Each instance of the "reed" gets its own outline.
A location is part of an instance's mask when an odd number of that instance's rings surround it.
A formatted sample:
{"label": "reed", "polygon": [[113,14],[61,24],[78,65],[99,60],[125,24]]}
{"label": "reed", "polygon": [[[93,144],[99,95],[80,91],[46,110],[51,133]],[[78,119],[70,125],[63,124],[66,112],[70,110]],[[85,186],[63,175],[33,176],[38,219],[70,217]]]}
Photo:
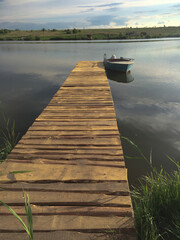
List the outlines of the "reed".
{"label": "reed", "polygon": [[6,117],[4,113],[1,114],[2,118],[2,122],[3,122],[2,126],[0,130],[0,137],[1,141],[0,150],[0,163],[4,161],[4,160],[11,151],[14,148],[18,141],[19,135],[19,134],[20,133],[16,134],[15,129],[15,121],[10,121],[10,119]]}
{"label": "reed", "polygon": [[150,164],[152,170],[150,174],[141,178],[140,183],[138,187],[133,187],[133,191],[131,192],[134,209],[135,221],[136,228],[137,234],[139,240],[175,240],[180,239],[180,164],[168,156],[169,160],[175,164],[177,169],[170,174],[164,171],[162,167],[160,171],[157,171],[152,165],[152,153],[149,162],[140,149],[131,140],[124,138],[131,144],[133,148],[137,150],[141,157]]}
{"label": "reed", "polygon": [[29,240],[33,240],[33,221],[31,207],[29,197],[29,195],[24,194],[25,205],[25,209],[27,220],[27,227],[26,225],[19,215],[17,214],[16,213],[12,208],[2,201],[0,199],[0,203],[10,211],[22,225],[27,234],[29,238]]}

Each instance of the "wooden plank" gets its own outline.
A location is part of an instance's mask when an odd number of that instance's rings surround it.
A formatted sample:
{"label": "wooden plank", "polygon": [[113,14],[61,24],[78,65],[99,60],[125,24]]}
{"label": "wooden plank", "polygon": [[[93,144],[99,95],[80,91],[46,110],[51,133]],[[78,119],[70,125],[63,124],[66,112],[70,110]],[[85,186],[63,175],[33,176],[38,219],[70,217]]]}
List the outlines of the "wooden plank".
{"label": "wooden plank", "polygon": [[71,113],[71,114],[64,113],[60,114],[62,113],[52,114],[51,113],[45,114],[45,113],[40,115],[38,118],[39,119],[65,119],[63,118],[68,119],[68,118],[75,119],[95,119],[93,118],[97,119],[106,118],[104,119],[108,118],[112,118],[116,115],[113,113],[108,113],[108,112],[104,114],[98,113],[100,114],[84,113],[76,113],[78,114],[74,113],[75,114]]}
{"label": "wooden plank", "polygon": [[[10,161],[6,161],[3,165],[2,169],[3,175],[0,176],[0,181],[9,181],[7,180],[16,181],[27,181],[31,179],[31,181],[53,180],[66,181],[92,180],[97,181],[103,181],[110,180],[112,181],[127,180],[127,172],[126,168],[113,168],[113,172],[110,167],[101,166],[97,166],[91,165],[91,166],[80,164],[82,165],[72,165],[69,168],[68,165],[41,164],[23,163],[15,163]],[[25,171],[23,170],[29,171],[33,171],[31,172],[21,173],[17,174],[9,173],[16,171]],[[83,165],[83,171],[81,170]]]}
{"label": "wooden plank", "polygon": [[47,149],[46,151],[39,149],[30,149],[32,148],[24,149],[18,148],[18,146],[16,146],[11,152],[11,153],[10,157],[13,154],[20,154],[23,156],[25,156],[27,154],[36,154],[37,158],[39,154],[40,155],[46,155],[50,154],[51,156],[55,155],[71,154],[75,157],[78,155],[86,155],[90,156],[93,155],[98,156],[100,155],[111,156],[112,159],[112,156],[122,156],[123,154],[122,147],[119,147],[119,149],[111,149],[111,151],[108,149],[75,149],[54,149],[56,150]]}
{"label": "wooden plank", "polygon": [[89,110],[85,111],[84,109],[82,110],[77,110],[73,112],[73,111],[68,109],[66,110],[61,111],[57,110],[50,110],[42,111],[44,112],[40,115],[53,115],[55,114],[59,116],[67,116],[65,115],[75,116],[73,115],[80,116],[86,114],[88,115],[86,116],[92,116],[97,114],[99,116],[104,116],[108,114],[111,116],[112,114],[115,118],[115,112],[111,110],[107,110],[103,111],[100,109],[101,110],[92,111],[94,110]]}
{"label": "wooden plank", "polygon": [[[35,232],[33,233],[34,239],[43,240],[57,239],[58,240],[99,240],[107,240],[107,235],[103,233],[86,233],[70,231],[53,231],[49,232],[45,231],[47,232]],[[13,233],[9,232],[0,233],[0,239],[3,240],[9,240],[7,239],[14,240],[27,240],[29,239],[26,233],[23,232],[19,233],[18,231],[16,232],[13,231]],[[136,240],[133,238],[128,238],[128,240]]]}
{"label": "wooden plank", "polygon": [[[103,217],[77,216],[56,215],[52,216],[34,216],[33,219],[34,231],[51,231],[64,230],[62,231],[70,230],[90,232],[105,232],[105,230],[114,229],[119,229],[119,231],[128,231],[129,233],[134,232],[134,227],[133,218],[131,217]],[[22,231],[22,227],[21,225],[14,216],[1,216],[0,227],[0,232],[4,231]],[[25,216],[22,216],[23,221],[26,222],[27,220]]]}
{"label": "wooden plank", "polygon": [[[72,86],[73,88],[73,90],[77,90],[81,91],[83,88],[83,92],[84,90],[87,91],[85,90],[91,91],[89,90],[98,91],[105,91],[105,90],[110,92],[109,86],[107,85],[106,87],[102,86],[104,87],[98,86],[86,87],[82,86],[84,87],[77,86],[76,88],[76,86]],[[69,89],[72,87],[68,86],[64,86],[64,84],[61,88],[61,92],[62,91],[65,89]]]}
{"label": "wooden plank", "polygon": [[97,131],[102,131],[103,129],[103,132],[115,131],[115,132],[119,131],[113,126],[95,126],[63,126],[36,126],[34,125],[29,128],[27,133],[30,134],[34,132],[39,132],[39,133],[43,131],[47,133],[49,132],[56,133],[60,131],[72,131],[70,132],[76,131],[80,132],[85,131],[89,131],[93,132],[93,133]]}
{"label": "wooden plank", "polygon": [[[113,216],[128,217],[132,217],[132,214],[131,207],[112,207],[92,206],[44,206],[32,204],[31,208],[33,216],[38,215],[46,215],[44,216],[53,215],[67,215],[84,216],[88,216],[109,217]],[[26,214],[24,206],[12,206],[13,209],[17,214],[22,216]],[[0,216],[5,215],[12,215],[12,214],[8,209],[3,206],[0,206]]]}
{"label": "wooden plank", "polygon": [[[44,110],[46,111],[47,110],[62,110],[66,109],[64,110],[74,111],[72,110],[76,111],[74,110],[85,111],[101,111],[99,110],[106,111],[114,111],[114,110],[113,106],[100,106],[102,105],[98,106],[99,105],[95,106],[90,106],[88,109],[84,106],[70,106],[67,108],[60,105],[54,106],[56,107],[48,105],[47,106]],[[74,95],[72,94],[70,95],[75,97],[73,98],[80,97],[79,95]],[[62,95],[63,97],[63,94]]]}
{"label": "wooden plank", "polygon": [[104,146],[108,145],[109,146],[113,145],[114,146],[118,146],[120,145],[120,141],[119,137],[103,138],[92,138],[94,137],[90,138],[91,137],[84,139],[80,138],[76,138],[76,140],[72,139],[61,139],[63,138],[57,139],[52,136],[52,137],[37,139],[27,139],[22,137],[22,138],[19,142],[19,143],[26,144],[30,144],[36,145],[40,144],[47,145],[70,145],[70,146],[74,145],[79,146],[77,145],[87,146],[85,145],[98,146]]}
{"label": "wooden plank", "polygon": [[71,113],[69,114],[74,113],[104,113],[104,114],[108,112],[109,113],[114,113],[113,109],[109,108],[110,109],[106,108],[96,108],[92,109],[94,108],[88,109],[78,109],[77,107],[75,108],[70,108],[72,109],[66,108],[65,110],[65,107],[62,111],[61,109],[56,107],[57,108],[51,109],[53,108],[52,106],[50,110],[49,108],[44,109],[43,113],[57,113],[55,114],[60,113],[60,114],[65,113]]}
{"label": "wooden plank", "polygon": [[76,150],[78,147],[78,150],[103,150],[117,150],[121,149],[120,146],[116,145],[110,145],[112,146],[104,145],[100,145],[96,146],[92,145],[68,145],[63,145],[55,144],[51,145],[37,144],[39,145],[33,144],[26,144],[19,142],[18,145],[16,145],[15,149],[33,149],[54,150],[60,149],[63,150],[67,149],[72,150]]}
{"label": "wooden plank", "polygon": [[42,154],[29,154],[27,153],[26,155],[18,154],[13,154],[13,153],[6,158],[8,159],[20,159],[18,160],[25,159],[37,159],[39,158],[44,159],[48,159],[65,160],[81,160],[100,161],[115,161],[120,160],[118,161],[124,160],[123,155],[114,156],[104,155],[94,155],[86,154],[88,155],[79,154],[81,155],[75,154],[77,155],[71,154],[53,154],[49,154],[45,153],[41,155]]}
{"label": "wooden plank", "polygon": [[89,115],[84,114],[65,115],[61,116],[58,114],[56,115],[44,114],[40,116],[36,119],[37,121],[40,120],[48,120],[50,119],[54,121],[55,120],[59,120],[61,121],[65,119],[67,121],[69,118],[71,121],[77,119],[81,121],[85,119],[85,120],[88,119],[88,120],[91,119],[111,119],[115,118],[112,116],[115,114],[111,114],[107,113],[106,115],[101,115],[103,114],[97,115],[99,114],[91,115],[93,114]]}
{"label": "wooden plank", "polygon": [[[130,196],[124,196],[100,194],[92,194],[86,193],[80,192],[82,193],[68,192],[51,192],[51,194],[50,195],[48,191],[39,192],[35,191],[27,191],[30,197],[30,200],[31,204],[44,205],[61,206],[65,205],[66,206],[106,206],[123,207],[128,208],[126,207],[131,207],[131,201]],[[16,191],[0,191],[0,200],[10,205],[24,205],[23,191],[18,192]]]}
{"label": "wooden plank", "polygon": [[86,125],[78,126],[74,125],[72,126],[54,125],[55,126],[47,125],[43,125],[45,126],[39,125],[40,126],[34,125],[32,126],[31,126],[26,134],[32,134],[36,132],[41,133],[43,131],[47,133],[52,131],[52,133],[59,133],[61,131],[66,131],[68,133],[69,131],[73,132],[76,131],[81,132],[85,132],[86,130],[87,134],[89,132],[96,133],[97,131],[101,131],[103,134],[103,132],[107,133],[112,131],[117,133],[118,131],[116,127],[114,126],[84,126]]}
{"label": "wooden plank", "polygon": [[110,131],[112,130],[106,131],[93,131],[89,130],[83,131],[84,130],[78,131],[80,130],[68,131],[62,131],[64,130],[55,131],[51,130],[53,131],[28,131],[28,133],[23,137],[25,138],[23,139],[33,137],[31,138],[38,137],[47,137],[51,136],[58,137],[70,137],[74,136],[81,137],[92,137],[96,136],[98,137],[115,136],[119,136],[118,131]]}
{"label": "wooden plank", "polygon": [[83,122],[85,125],[85,123],[88,124],[88,122],[93,123],[91,122],[95,122],[99,120],[105,121],[109,121],[113,120],[113,117],[105,118],[101,117],[103,118],[94,117],[94,118],[69,118],[64,117],[64,118],[55,119],[51,118],[47,119],[42,119],[38,118],[34,121],[45,122],[64,122],[62,123],[67,122],[71,123],[74,122]]}
{"label": "wooden plank", "polygon": [[18,182],[10,183],[11,182],[4,183],[0,183],[0,188],[5,190],[14,191],[27,191],[25,190],[43,192],[41,191],[50,192],[70,192],[97,193],[101,193],[115,195],[129,195],[129,188],[127,182],[119,181],[121,182],[94,182],[88,183],[90,182],[82,183],[59,182],[45,183],[47,182],[39,183],[22,182]]}
{"label": "wooden plank", "polygon": [[117,121],[115,119],[105,120],[100,120],[96,119],[98,120],[92,121],[88,120],[90,121],[85,120],[82,122],[76,121],[78,120],[74,121],[65,122],[67,121],[60,122],[62,121],[55,122],[53,121],[49,122],[51,121],[41,122],[34,122],[32,126],[93,126],[91,127],[100,126],[116,126],[117,128]]}
{"label": "wooden plank", "polygon": [[71,165],[83,165],[94,166],[98,166],[109,167],[113,171],[112,167],[113,168],[125,168],[125,164],[123,160],[124,159],[122,159],[118,161],[108,160],[110,161],[102,160],[104,161],[100,160],[93,159],[95,160],[79,159],[74,159],[68,160],[58,159],[54,159],[50,157],[44,158],[46,157],[38,158],[39,157],[28,159],[29,158],[25,159],[13,158],[9,157],[8,160],[12,162],[21,164],[22,163],[47,164],[55,164],[68,165],[68,167],[71,167]]}

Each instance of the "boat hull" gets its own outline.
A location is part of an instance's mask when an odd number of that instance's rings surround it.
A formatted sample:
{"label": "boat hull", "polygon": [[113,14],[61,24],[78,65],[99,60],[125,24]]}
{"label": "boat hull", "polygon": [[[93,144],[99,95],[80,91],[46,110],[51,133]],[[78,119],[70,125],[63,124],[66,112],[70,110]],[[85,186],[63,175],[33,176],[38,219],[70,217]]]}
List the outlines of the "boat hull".
{"label": "boat hull", "polygon": [[114,81],[122,83],[129,83],[133,81],[134,79],[135,78],[131,75],[131,71],[125,72],[121,71],[117,71],[106,69],[106,72],[107,78],[113,81]]}
{"label": "boat hull", "polygon": [[133,65],[133,63],[112,63],[108,61],[104,61],[104,65],[106,69],[125,72],[131,71],[130,70]]}

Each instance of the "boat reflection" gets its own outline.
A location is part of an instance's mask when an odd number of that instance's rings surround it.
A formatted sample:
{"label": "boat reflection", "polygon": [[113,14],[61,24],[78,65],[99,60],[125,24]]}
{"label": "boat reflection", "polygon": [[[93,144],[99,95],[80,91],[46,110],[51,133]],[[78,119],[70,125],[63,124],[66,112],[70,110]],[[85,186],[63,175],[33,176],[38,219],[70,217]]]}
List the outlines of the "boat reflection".
{"label": "boat reflection", "polygon": [[126,72],[124,72],[109,70],[106,69],[106,74],[108,79],[118,82],[127,83],[132,82],[134,79],[134,77],[132,76],[130,71],[125,73]]}

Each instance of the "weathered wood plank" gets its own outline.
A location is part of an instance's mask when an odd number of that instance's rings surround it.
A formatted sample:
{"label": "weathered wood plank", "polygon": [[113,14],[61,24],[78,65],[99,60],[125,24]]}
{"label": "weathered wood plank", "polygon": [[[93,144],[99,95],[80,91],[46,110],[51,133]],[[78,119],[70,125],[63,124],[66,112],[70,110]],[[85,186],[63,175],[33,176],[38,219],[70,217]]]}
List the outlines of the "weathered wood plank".
{"label": "weathered wood plank", "polygon": [[127,182],[123,181],[119,182],[95,182],[87,183],[89,182],[81,183],[71,183],[67,182],[67,183],[58,182],[46,183],[47,182],[41,183],[20,182],[10,183],[11,182],[5,183],[1,183],[0,181],[0,188],[5,190],[14,191],[27,191],[25,190],[43,192],[41,191],[50,192],[72,192],[93,193],[100,193],[118,195],[129,195],[129,188]]}
{"label": "weathered wood plank", "polygon": [[[131,207],[112,207],[92,206],[44,206],[32,204],[31,208],[33,216],[38,215],[46,215],[44,216],[53,215],[69,215],[88,216],[109,217],[113,216],[128,217],[132,217],[132,214]],[[24,206],[13,206],[13,210],[19,215],[26,215],[25,209]],[[12,215],[12,214],[8,209],[3,206],[0,206],[0,216],[5,215]]]}
{"label": "weathered wood plank", "polygon": [[[25,191],[29,194],[30,198],[31,204],[44,205],[61,206],[65,205],[66,206],[109,206],[124,207],[126,208],[131,207],[131,201],[130,196],[123,195],[123,196],[114,195],[98,194],[81,193],[69,192],[51,192],[51,194],[50,195],[48,191],[39,192],[35,191]],[[24,195],[23,191],[0,191],[0,199],[6,203],[10,205],[23,205],[24,207]]]}
{"label": "weathered wood plank", "polygon": [[104,161],[100,160],[93,159],[95,160],[79,159],[74,159],[72,158],[71,160],[53,159],[51,157],[43,158],[38,157],[33,159],[33,158],[26,159],[12,158],[11,157],[7,159],[12,162],[21,164],[22,163],[47,164],[54,164],[69,165],[66,167],[71,167],[71,165],[83,165],[94,166],[98,166],[109,167],[113,172],[113,168],[125,168],[125,164],[122,158],[121,160],[120,161],[116,161],[110,160],[109,161],[103,160]]}
{"label": "weathered wood plank", "polygon": [[101,120],[97,119],[93,121],[88,121],[84,119],[84,121],[82,122],[76,121],[78,120],[74,121],[70,121],[68,122],[64,121],[60,122],[62,121],[55,122],[53,121],[39,122],[35,121],[32,126],[86,126],[90,127],[89,126],[93,127],[100,126],[112,126],[117,127],[117,121],[115,119],[105,120]]}
{"label": "weathered wood plank", "polygon": [[[33,220],[34,230],[35,231],[45,231],[70,230],[90,232],[105,232],[105,230],[113,229],[117,229],[118,226],[119,231],[123,231],[127,232],[128,231],[129,233],[134,232],[134,227],[133,218],[131,217],[105,217],[77,216],[55,215],[53,216],[34,216]],[[22,227],[21,225],[14,216],[10,216],[9,215],[5,216],[1,216],[0,227],[0,232],[4,231],[22,231]],[[25,222],[27,221],[26,216],[22,216],[23,221]]]}
{"label": "weathered wood plank", "polygon": [[47,121],[54,122],[52,121],[57,122],[64,122],[62,123],[67,122],[83,122],[87,124],[88,122],[93,123],[91,122],[95,122],[99,120],[106,121],[110,121],[115,119],[113,117],[103,118],[104,117],[100,118],[96,117],[92,118],[77,118],[79,117],[75,118],[69,118],[63,117],[65,118],[53,119],[54,118],[44,119],[38,118],[34,121],[49,122]]}
{"label": "weathered wood plank", "polygon": [[[6,161],[3,165],[2,172],[4,173],[0,177],[0,181],[24,181],[28,180],[34,181],[51,180],[68,181],[89,180],[100,181],[104,180],[104,181],[108,180],[115,181],[123,180],[123,181],[127,180],[127,172],[126,168],[113,168],[113,171],[110,167],[100,166],[95,166],[93,165],[89,166],[82,163],[81,165],[72,165],[69,168],[68,165],[64,165],[56,164],[58,165],[50,164],[15,163],[10,161]],[[25,170],[33,172],[29,172],[16,174],[10,173],[16,171],[23,171]],[[83,167],[83,172],[82,170]]]}
{"label": "weathered wood plank", "polygon": [[41,149],[46,150],[50,149],[51,150],[55,150],[59,149],[63,150],[67,149],[72,150],[76,149],[81,150],[103,150],[117,150],[121,149],[120,146],[116,145],[110,145],[112,146],[104,145],[100,145],[96,146],[92,145],[63,145],[55,144],[51,145],[37,144],[39,145],[33,144],[26,144],[19,142],[15,149],[25,149],[23,148],[30,149]]}
{"label": "weathered wood plank", "polygon": [[46,151],[39,149],[31,149],[33,148],[23,149],[17,147],[19,146],[17,146],[11,151],[11,155],[9,155],[9,157],[13,154],[21,154],[21,156],[25,156],[27,154],[35,154],[38,158],[38,155],[48,155],[48,154],[52,156],[55,155],[71,154],[75,157],[78,155],[86,155],[90,156],[93,155],[98,156],[100,155],[111,156],[112,159],[112,156],[122,156],[123,154],[122,147],[119,147],[119,149],[111,149],[111,151],[108,149],[75,149],[54,149],[56,150],[47,149]]}
{"label": "weathered wood plank", "polygon": [[39,131],[28,131],[28,133],[23,137],[32,136],[65,136],[72,136],[70,135],[77,136],[84,136],[82,135],[89,136],[95,136],[118,135],[118,131],[116,130],[94,130],[96,131],[88,130],[71,130],[73,129],[66,130],[62,129],[61,131],[59,128],[59,131],[52,130],[46,131],[48,130],[43,131],[37,130]]}
{"label": "weathered wood plank", "polygon": [[[86,233],[70,231],[53,231],[49,232],[45,231],[46,232],[34,232],[33,237],[34,235],[34,239],[43,240],[56,240],[54,239],[61,240],[107,240],[107,235],[103,233]],[[18,231],[14,232],[13,230],[13,233],[9,232],[0,233],[0,239],[3,240],[29,240],[29,239],[26,233],[23,232],[19,233]],[[136,240],[133,238],[128,238],[128,240]],[[122,240],[126,240],[126,238],[121,238]],[[121,237],[123,236],[122,234]]]}
{"label": "weathered wood plank", "polygon": [[87,146],[91,145],[92,146],[104,146],[108,145],[109,146],[113,145],[114,146],[118,146],[120,145],[120,141],[119,137],[103,138],[89,138],[91,137],[84,139],[80,138],[72,139],[61,139],[63,138],[57,139],[52,136],[51,137],[38,139],[27,139],[22,137],[22,139],[18,142],[24,144],[28,144],[39,145],[37,144],[50,145],[70,145],[70,146],[74,145],[79,146],[77,145]]}
{"label": "weathered wood plank", "polygon": [[13,154],[13,153],[6,158],[8,159],[36,159],[40,158],[42,159],[46,159],[69,160],[81,160],[100,161],[105,161],[109,160],[111,161],[115,161],[119,160],[120,161],[124,160],[123,157],[123,155],[116,156],[102,155],[89,155],[91,154],[86,155],[80,154],[82,155],[75,154],[77,155],[71,154],[56,154],[58,155],[49,154],[45,153],[41,155],[41,154],[27,154],[23,156],[22,154]]}

